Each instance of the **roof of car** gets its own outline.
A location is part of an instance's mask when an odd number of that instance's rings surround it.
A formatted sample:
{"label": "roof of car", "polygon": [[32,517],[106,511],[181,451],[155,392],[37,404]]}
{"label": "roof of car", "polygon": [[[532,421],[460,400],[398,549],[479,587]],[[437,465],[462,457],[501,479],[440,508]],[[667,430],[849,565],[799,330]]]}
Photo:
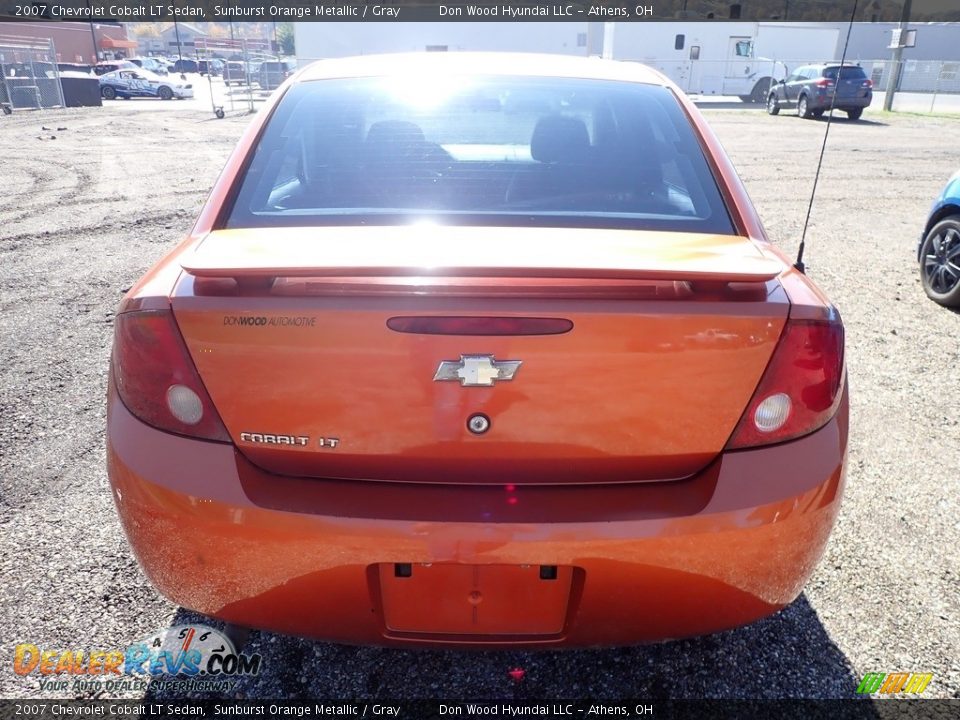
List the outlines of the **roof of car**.
{"label": "roof of car", "polygon": [[602,80],[626,81],[669,86],[671,82],[656,71],[640,63],[607,60],[594,57],[577,57],[561,55],[514,53],[484,53],[466,52],[434,53],[413,53],[373,55],[320,60],[311,64],[299,73],[298,80],[307,81],[335,78],[427,73],[537,76],[580,78]]}
{"label": "roof of car", "polygon": [[[834,62],[816,63],[804,66],[804,67],[819,68],[823,68],[840,67],[841,63],[838,61]],[[861,67],[858,63],[850,62],[846,62],[841,65],[844,67]]]}

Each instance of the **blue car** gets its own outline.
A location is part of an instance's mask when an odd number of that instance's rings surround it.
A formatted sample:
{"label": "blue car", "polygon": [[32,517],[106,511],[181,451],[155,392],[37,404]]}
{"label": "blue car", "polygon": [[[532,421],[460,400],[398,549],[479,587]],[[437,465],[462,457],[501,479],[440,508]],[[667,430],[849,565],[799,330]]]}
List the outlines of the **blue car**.
{"label": "blue car", "polygon": [[931,209],[917,253],[923,287],[929,298],[946,307],[960,307],[960,172],[957,172],[948,182]]}

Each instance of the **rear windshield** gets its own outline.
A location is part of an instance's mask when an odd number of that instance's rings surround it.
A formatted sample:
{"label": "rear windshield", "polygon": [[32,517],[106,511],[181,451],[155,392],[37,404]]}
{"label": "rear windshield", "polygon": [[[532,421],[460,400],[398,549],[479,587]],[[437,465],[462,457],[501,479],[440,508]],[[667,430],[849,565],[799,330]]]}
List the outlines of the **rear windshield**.
{"label": "rear windshield", "polygon": [[227,227],[416,221],[423,220],[490,224],[645,228],[733,234],[732,223],[690,124],[672,93],[667,88],[630,83],[572,79],[508,77],[411,80],[372,77],[305,82],[291,88],[282,99],[256,147],[227,220]]}
{"label": "rear windshield", "polygon": [[865,79],[866,75],[861,67],[832,67],[824,68],[823,77],[836,81],[839,70],[841,80],[846,80]]}

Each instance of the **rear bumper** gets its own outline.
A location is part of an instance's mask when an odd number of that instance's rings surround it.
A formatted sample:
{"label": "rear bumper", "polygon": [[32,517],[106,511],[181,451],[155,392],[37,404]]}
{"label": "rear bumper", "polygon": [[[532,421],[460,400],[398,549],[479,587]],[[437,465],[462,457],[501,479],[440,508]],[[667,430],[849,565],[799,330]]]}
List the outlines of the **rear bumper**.
{"label": "rear bumper", "polygon": [[[698,477],[670,483],[583,487],[430,486],[286,478],[268,474],[250,465],[232,446],[192,440],[157,431],[134,419],[111,391],[108,426],[108,467],[115,503],[132,548],[150,580],[164,595],[182,606],[241,625],[347,643],[411,646],[433,645],[535,647],[633,644],[709,633],[745,624],[777,611],[796,598],[821,555],[838,512],[844,481],[847,434],[847,398],[832,421],[811,436],[770,448],[724,454]],[[476,565],[556,565],[576,568],[561,632],[539,635],[446,635],[395,631],[387,627],[378,563],[452,563]]]}
{"label": "rear bumper", "polygon": [[[837,97],[836,102],[835,109],[842,111],[853,109],[869,107],[872,101],[872,94],[865,97]],[[827,93],[820,94],[818,93],[810,96],[810,108],[817,110],[829,110],[831,105],[832,99],[831,95]]]}

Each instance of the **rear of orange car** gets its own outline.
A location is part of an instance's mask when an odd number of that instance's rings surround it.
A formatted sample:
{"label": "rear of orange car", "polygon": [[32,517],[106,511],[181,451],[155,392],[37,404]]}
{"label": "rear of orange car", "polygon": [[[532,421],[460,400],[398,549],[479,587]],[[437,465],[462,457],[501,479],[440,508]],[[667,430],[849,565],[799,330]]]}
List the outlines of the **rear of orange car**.
{"label": "rear of orange car", "polygon": [[109,397],[109,472],[118,511],[138,560],[161,593],[188,608],[241,625],[350,643],[479,646],[621,645],[713,632],[768,616],[796,598],[824,549],[842,495],[847,439],[847,404],[841,319],[823,295],[771,247],[728,160],[693,106],[661,77],[637,65],[573,59],[457,54],[445,57],[403,56],[321,62],[286,82],[242,138],[190,236],[130,291],[117,318]]}

